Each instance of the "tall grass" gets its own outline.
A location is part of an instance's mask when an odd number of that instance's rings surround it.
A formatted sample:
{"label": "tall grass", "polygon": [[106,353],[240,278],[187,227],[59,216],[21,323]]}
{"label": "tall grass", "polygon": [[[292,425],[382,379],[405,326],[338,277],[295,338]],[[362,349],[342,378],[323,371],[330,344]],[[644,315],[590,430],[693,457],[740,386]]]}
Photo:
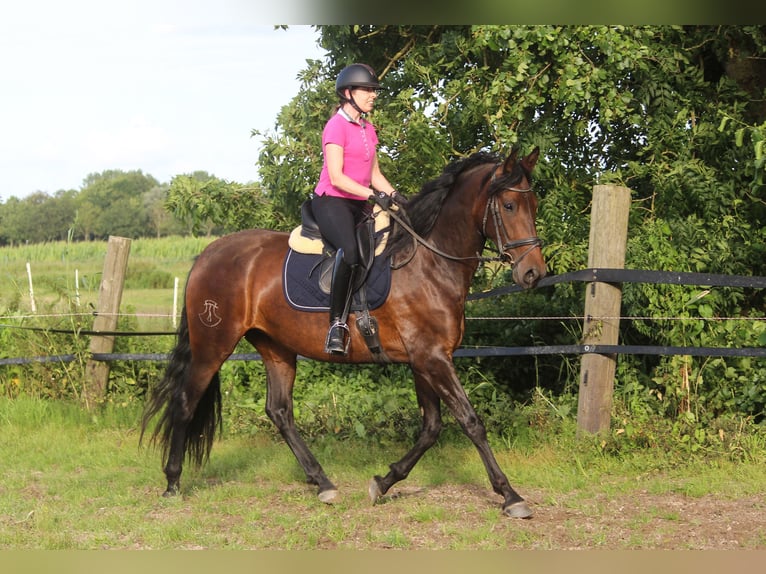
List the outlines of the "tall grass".
{"label": "tall grass", "polygon": [[[107,241],[79,242],[57,241],[17,246],[0,246],[0,268],[7,264],[31,262],[84,262],[97,264],[106,255]],[[194,257],[208,244],[216,238],[212,237],[188,237],[173,236],[160,238],[142,238],[131,240],[131,257],[156,261],[161,263],[190,261]]]}
{"label": "tall grass", "polygon": [[[27,262],[31,268],[35,307],[40,315],[65,315],[71,313],[88,313],[96,308],[104,260],[107,250],[107,242],[59,242],[0,248],[0,316],[33,315],[27,271]],[[121,311],[130,314],[168,314],[172,312],[174,287],[177,277],[182,288],[194,259],[214,238],[167,237],[158,239],[144,238],[132,241]]]}

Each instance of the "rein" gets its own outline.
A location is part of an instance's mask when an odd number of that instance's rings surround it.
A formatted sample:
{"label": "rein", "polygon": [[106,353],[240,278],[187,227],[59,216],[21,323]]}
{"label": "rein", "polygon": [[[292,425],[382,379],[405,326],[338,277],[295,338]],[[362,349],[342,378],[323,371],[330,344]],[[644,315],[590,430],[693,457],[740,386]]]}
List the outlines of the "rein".
{"label": "rein", "polygon": [[[542,240],[535,236],[518,240],[510,240],[500,215],[500,211],[497,205],[497,195],[493,195],[487,203],[482,223],[482,235],[487,238],[486,226],[490,213],[496,230],[496,246],[498,246],[498,255],[490,257],[479,255],[460,257],[449,254],[441,250],[419,235],[409,224],[396,214],[394,209],[387,210],[390,216],[412,236],[416,247],[418,243],[440,256],[453,261],[463,261],[494,262],[508,263],[512,266],[516,264],[535,248],[542,245]],[[516,260],[506,251],[527,245],[531,246]],[[494,164],[492,171],[492,177],[487,176],[482,186],[493,183],[496,179],[496,169],[499,164]],[[412,254],[403,262],[395,265],[391,263],[392,269],[398,269],[409,263],[415,255],[416,248],[412,250]],[[532,193],[532,188],[523,189],[508,187],[507,190],[523,193]],[[501,239],[501,229],[505,241]]]}
{"label": "rein", "polygon": [[[480,262],[499,261],[503,262],[508,259],[503,254],[492,257],[488,257],[479,255],[462,257],[455,256],[447,253],[441,250],[418,234],[415,230],[392,210],[389,210],[389,215],[411,235],[415,241],[416,246],[418,242],[431,251],[444,258],[454,261],[465,261],[476,260]],[[404,262],[394,265],[392,261],[391,268],[398,269],[409,263],[414,256],[415,250],[412,253]]]}

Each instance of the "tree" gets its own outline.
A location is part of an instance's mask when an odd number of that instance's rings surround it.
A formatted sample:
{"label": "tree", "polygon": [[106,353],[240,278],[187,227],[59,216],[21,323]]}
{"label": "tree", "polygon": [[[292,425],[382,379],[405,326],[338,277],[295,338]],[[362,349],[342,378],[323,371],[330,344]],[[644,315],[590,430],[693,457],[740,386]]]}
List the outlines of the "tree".
{"label": "tree", "polygon": [[0,216],[1,242],[10,244],[33,243],[66,239],[74,223],[76,208],[76,192],[72,190],[60,190],[53,197],[44,192],[36,192],[22,199],[11,197],[5,205],[0,206]]}
{"label": "tree", "polygon": [[165,206],[180,221],[184,222],[192,234],[204,233],[210,235],[215,231],[226,233],[254,227],[274,228],[276,224],[272,217],[272,210],[270,205],[262,195],[258,186],[253,185],[247,186],[234,182],[228,182],[210,175],[205,172],[199,171],[189,175],[180,175],[173,178],[169,189]]}
{"label": "tree", "polygon": [[728,75],[724,71],[764,65],[754,56],[763,52],[765,27],[441,26],[320,26],[321,44],[328,52],[325,63],[309,61],[300,93],[280,113],[275,133],[266,135],[259,165],[264,187],[278,207],[294,209],[313,187],[321,165],[320,133],[335,101],[333,81],[340,68],[353,61],[367,61],[379,71],[385,90],[372,117],[380,131],[387,171],[403,190],[417,190],[424,179],[436,174],[450,158],[485,148],[501,152],[515,144],[527,149],[537,144],[546,152],[538,187],[552,195],[546,205],[556,223],[545,228],[557,240],[572,241],[559,230],[562,217],[577,227],[573,233],[582,240],[584,227],[571,219],[587,207],[593,182],[615,181],[628,184],[651,213],[681,215],[731,204],[711,197],[709,202],[679,201],[678,192],[659,194],[657,186],[689,188],[701,182],[706,190],[719,172],[732,185],[730,165],[745,165],[741,179],[748,181],[754,177],[752,151],[733,145],[732,129],[718,130],[723,118],[731,118],[725,129],[764,121],[762,85],[750,81],[746,92],[740,79],[748,74]]}
{"label": "tree", "polygon": [[165,207],[167,201],[170,184],[161,184],[144,193],[142,200],[144,209],[146,210],[148,216],[150,228],[154,233],[157,238],[170,234],[179,234],[183,232],[183,227],[179,221]]}
{"label": "tree", "polygon": [[78,237],[105,239],[110,235],[117,235],[129,237],[143,236],[149,228],[149,216],[142,199],[145,193],[159,185],[156,179],[137,170],[126,172],[119,170],[108,170],[98,174],[90,174],[85,178],[82,189],[78,197]]}

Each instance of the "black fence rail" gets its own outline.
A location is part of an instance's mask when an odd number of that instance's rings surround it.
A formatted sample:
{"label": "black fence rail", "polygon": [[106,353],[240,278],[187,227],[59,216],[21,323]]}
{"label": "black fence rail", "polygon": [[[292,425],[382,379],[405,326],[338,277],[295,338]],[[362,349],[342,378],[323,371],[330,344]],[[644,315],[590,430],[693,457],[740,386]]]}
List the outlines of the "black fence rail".
{"label": "black fence rail", "polygon": [[[659,355],[718,356],[733,357],[766,357],[766,347],[747,347],[741,348],[673,346],[619,345],[574,345],[543,345],[512,347],[497,346],[475,348],[463,347],[456,350],[454,357],[474,357],[579,354],[593,354],[616,355],[620,354]],[[537,285],[538,289],[561,283],[574,282],[598,282],[615,284],[632,283],[665,284],[695,286],[761,289],[766,288],[766,276],[742,276],[700,273],[602,268],[588,268],[582,270],[543,278]],[[85,330],[73,331],[35,327],[0,325],[0,328],[31,329],[59,333],[108,336],[159,336],[176,334],[168,331],[151,332],[89,331]],[[112,353],[91,353],[88,358],[97,361],[150,361],[163,362],[169,358],[169,353],[140,354]],[[79,356],[72,354],[23,358],[0,358],[0,366],[36,363],[69,362],[77,360]],[[522,291],[517,285],[511,285],[469,295],[468,301],[505,295]],[[258,353],[236,353],[229,356],[228,361],[245,361],[260,360]],[[756,319],[766,321],[765,317]],[[528,317],[531,321],[537,317]]]}

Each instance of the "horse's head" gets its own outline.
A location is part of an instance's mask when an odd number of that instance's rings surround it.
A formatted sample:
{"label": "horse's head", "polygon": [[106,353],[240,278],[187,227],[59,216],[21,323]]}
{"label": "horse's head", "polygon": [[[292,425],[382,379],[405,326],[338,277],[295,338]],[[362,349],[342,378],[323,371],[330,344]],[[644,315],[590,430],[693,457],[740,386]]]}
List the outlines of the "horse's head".
{"label": "horse's head", "polygon": [[483,218],[483,235],[494,242],[502,257],[513,266],[513,279],[519,285],[525,288],[533,288],[546,273],[546,269],[541,250],[542,241],[537,237],[535,222],[538,202],[531,185],[531,174],[539,157],[539,148],[535,148],[529,155],[517,161],[517,150],[513,151],[506,160],[496,165],[486,186],[488,198]]}

